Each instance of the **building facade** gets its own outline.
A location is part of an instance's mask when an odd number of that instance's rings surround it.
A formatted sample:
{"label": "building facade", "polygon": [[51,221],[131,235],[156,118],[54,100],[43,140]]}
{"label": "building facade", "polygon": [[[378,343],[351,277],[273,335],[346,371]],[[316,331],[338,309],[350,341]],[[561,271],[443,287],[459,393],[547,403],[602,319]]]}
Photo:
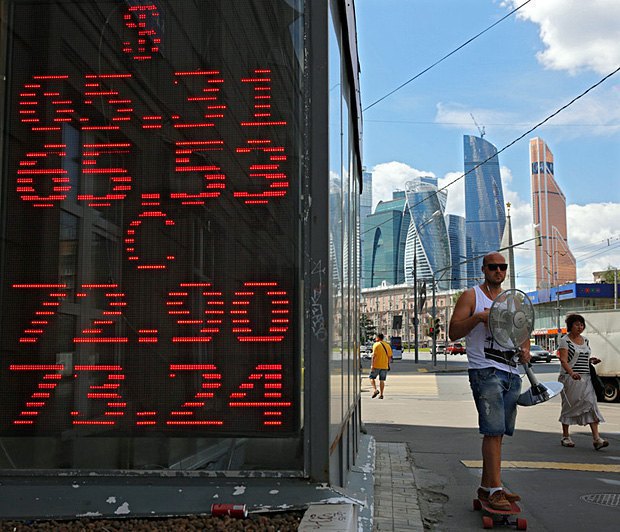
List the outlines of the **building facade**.
{"label": "building facade", "polygon": [[450,277],[450,288],[454,290],[464,289],[467,285],[467,265],[465,261],[467,260],[466,239],[466,227],[465,218],[461,216],[448,213],[445,217],[450,247],[451,269],[449,273]]}
{"label": "building facade", "polygon": [[417,280],[437,281],[439,290],[449,289],[450,281],[442,278],[436,278],[436,273],[445,271],[450,265],[450,246],[446,224],[443,214],[446,202],[446,193],[438,193],[436,178],[419,178],[406,183],[406,208],[410,214],[410,223],[407,231],[404,262],[405,281],[410,284],[414,282],[413,272],[415,261]]}
{"label": "building facade", "polygon": [[470,261],[467,266],[467,287],[474,286],[482,276],[481,269],[482,259],[473,259],[499,249],[505,225],[505,211],[504,200],[497,149],[494,145],[480,137],[465,135],[464,139],[465,200],[466,235],[467,257]]}
{"label": "building facade", "polygon": [[360,252],[359,256],[360,286],[366,286],[366,273],[363,267],[363,259],[364,241],[366,240],[368,233],[367,217],[372,213],[372,172],[367,171],[365,167],[362,172],[363,178],[362,182],[363,186],[360,201],[359,231],[360,237],[359,248]]}
{"label": "building facade", "polygon": [[576,261],[568,246],[566,208],[566,198],[555,179],[553,155],[544,141],[539,138],[530,139],[530,166],[532,197],[533,221],[541,237],[541,245],[536,248],[535,260],[536,264],[536,289],[547,289],[576,280]]}
{"label": "building facade", "polygon": [[405,281],[404,262],[405,247],[410,220],[410,214],[406,206],[405,191],[394,191],[392,200],[379,203],[372,214],[366,217],[366,229],[363,252],[363,270],[366,277],[364,288],[368,288],[379,285],[384,282],[391,284],[401,284]]}

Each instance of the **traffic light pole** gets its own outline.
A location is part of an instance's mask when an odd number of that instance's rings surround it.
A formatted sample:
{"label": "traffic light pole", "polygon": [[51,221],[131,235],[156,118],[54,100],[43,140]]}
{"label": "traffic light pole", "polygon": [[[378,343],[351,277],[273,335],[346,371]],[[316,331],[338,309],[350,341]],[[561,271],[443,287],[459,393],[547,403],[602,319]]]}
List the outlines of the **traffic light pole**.
{"label": "traffic light pole", "polygon": [[435,302],[436,304],[435,283],[435,278],[433,274],[432,281],[432,305],[431,312],[433,328],[432,341],[432,362],[435,367],[437,363],[436,350],[436,338],[437,334],[435,317],[436,319],[436,309]]}
{"label": "traffic light pole", "polygon": [[418,327],[418,298],[417,289],[418,291],[417,282],[417,244],[414,248],[413,269],[414,300],[414,362],[417,364],[419,360]]}

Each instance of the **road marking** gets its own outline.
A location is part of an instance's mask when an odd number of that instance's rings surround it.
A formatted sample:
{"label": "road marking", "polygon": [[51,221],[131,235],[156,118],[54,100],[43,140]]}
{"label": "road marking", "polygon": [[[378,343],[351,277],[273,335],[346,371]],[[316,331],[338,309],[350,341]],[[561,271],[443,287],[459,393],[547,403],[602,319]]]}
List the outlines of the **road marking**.
{"label": "road marking", "polygon": [[[579,471],[598,472],[613,473],[620,473],[620,465],[614,464],[578,463],[557,462],[511,461],[502,461],[501,468],[542,469],[564,470]],[[465,467],[472,468],[482,468],[482,460],[462,460],[461,462]]]}
{"label": "road marking", "polygon": [[[437,378],[435,374],[428,374],[426,375],[388,375],[386,383],[386,394],[391,395],[397,394],[400,395],[405,395],[413,397],[438,397],[439,393]],[[369,381],[365,379],[363,385],[367,383],[370,391],[371,390]]]}

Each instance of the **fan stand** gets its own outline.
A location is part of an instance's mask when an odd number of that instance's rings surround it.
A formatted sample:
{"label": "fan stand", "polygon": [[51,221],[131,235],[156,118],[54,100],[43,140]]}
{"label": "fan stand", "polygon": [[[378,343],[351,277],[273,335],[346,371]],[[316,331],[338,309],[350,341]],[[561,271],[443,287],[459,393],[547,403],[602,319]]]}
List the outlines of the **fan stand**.
{"label": "fan stand", "polygon": [[[503,347],[511,350],[516,358],[523,350],[519,346],[529,338],[533,329],[534,313],[531,302],[524,292],[514,289],[509,289],[500,293],[494,300],[489,313],[489,328],[494,341]],[[521,406],[533,406],[547,401],[561,393],[564,384],[557,382],[540,383],[534,374],[529,363],[522,363],[523,367],[532,387],[519,396],[517,404]]]}
{"label": "fan stand", "polygon": [[560,394],[563,388],[562,383],[556,382],[539,383],[529,364],[525,364],[522,364],[529,381],[530,381],[531,387],[520,395],[516,403],[521,406],[531,406],[545,402]]}

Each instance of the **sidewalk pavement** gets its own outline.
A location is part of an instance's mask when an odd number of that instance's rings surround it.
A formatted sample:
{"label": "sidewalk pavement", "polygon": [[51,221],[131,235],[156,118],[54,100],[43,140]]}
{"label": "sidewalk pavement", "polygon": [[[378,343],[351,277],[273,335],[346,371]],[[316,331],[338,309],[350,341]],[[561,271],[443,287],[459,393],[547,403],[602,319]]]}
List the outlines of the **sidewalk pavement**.
{"label": "sidewalk pavement", "polygon": [[[391,531],[406,532],[424,532],[424,526],[419,504],[416,480],[415,465],[405,442],[376,442],[373,438],[374,455],[373,480],[372,493],[367,493],[371,517],[363,523],[360,515],[358,530],[377,532]],[[434,365],[429,352],[420,353],[419,362],[415,367],[419,373],[467,372],[467,359],[463,357],[452,357],[448,359],[437,357]],[[413,362],[413,353],[407,353],[403,360]]]}
{"label": "sidewalk pavement", "polygon": [[389,443],[377,442],[376,448],[374,483],[373,531],[398,531],[407,532],[412,531],[423,532],[424,528],[419,506],[417,488],[415,480],[415,467],[410,457],[406,443],[400,442]]}

